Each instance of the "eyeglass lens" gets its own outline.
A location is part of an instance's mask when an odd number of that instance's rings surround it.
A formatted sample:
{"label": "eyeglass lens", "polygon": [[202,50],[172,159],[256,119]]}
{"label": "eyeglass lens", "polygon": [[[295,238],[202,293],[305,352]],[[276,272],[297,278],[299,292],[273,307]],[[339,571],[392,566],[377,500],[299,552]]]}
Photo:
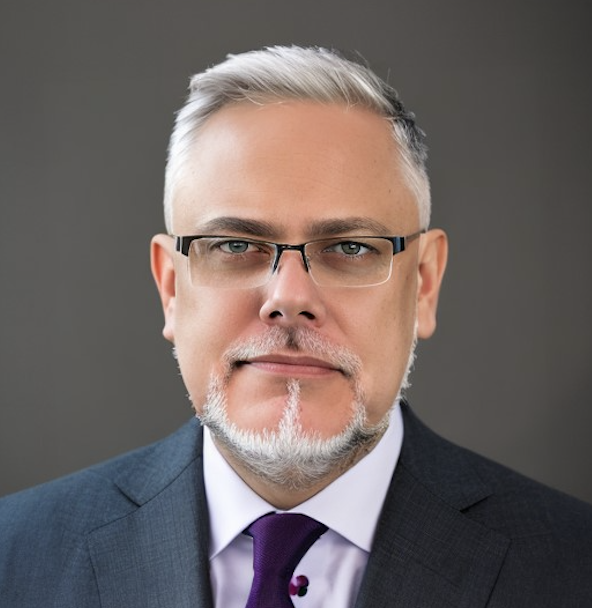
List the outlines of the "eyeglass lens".
{"label": "eyeglass lens", "polygon": [[[286,254],[286,250],[275,251],[279,248],[275,244],[246,239],[235,239],[228,237],[212,237],[193,240],[188,256],[194,285],[242,288],[256,287],[265,284],[271,277],[275,260],[280,263],[277,271],[281,271],[281,257]],[[389,279],[393,260],[393,244],[389,239],[377,237],[357,237],[351,240],[340,238],[309,242],[304,245],[304,258],[312,279],[318,286],[365,286],[383,283]],[[302,249],[299,245],[288,249]]]}

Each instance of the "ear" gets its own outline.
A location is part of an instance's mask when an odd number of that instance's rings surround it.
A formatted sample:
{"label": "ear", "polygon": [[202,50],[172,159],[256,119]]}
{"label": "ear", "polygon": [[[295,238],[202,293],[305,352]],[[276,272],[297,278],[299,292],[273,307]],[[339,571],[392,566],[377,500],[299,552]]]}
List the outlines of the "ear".
{"label": "ear", "polygon": [[448,243],[446,234],[442,230],[436,229],[427,232],[421,236],[419,247],[418,262],[417,327],[418,337],[425,339],[431,337],[436,328],[436,316],[439,293],[446,265],[448,252]]}
{"label": "ear", "polygon": [[163,331],[163,336],[168,340],[174,343],[174,328],[176,293],[176,276],[173,257],[173,239],[168,235],[160,234],[153,237],[151,243],[151,267],[153,276],[155,280],[162,304],[165,321]]}

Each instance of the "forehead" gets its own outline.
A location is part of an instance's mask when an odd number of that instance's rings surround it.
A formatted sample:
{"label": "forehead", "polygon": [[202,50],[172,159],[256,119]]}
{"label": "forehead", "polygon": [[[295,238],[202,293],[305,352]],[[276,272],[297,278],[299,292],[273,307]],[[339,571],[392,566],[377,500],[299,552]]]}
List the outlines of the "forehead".
{"label": "forehead", "polygon": [[227,106],[212,116],[202,128],[184,166],[175,194],[173,206],[173,230],[177,233],[188,233],[222,216],[264,220],[275,225],[279,232],[342,217],[367,217],[393,227],[415,227],[417,214],[416,204],[401,174],[398,149],[388,121],[369,110],[333,104],[293,101],[260,106],[248,103]]}

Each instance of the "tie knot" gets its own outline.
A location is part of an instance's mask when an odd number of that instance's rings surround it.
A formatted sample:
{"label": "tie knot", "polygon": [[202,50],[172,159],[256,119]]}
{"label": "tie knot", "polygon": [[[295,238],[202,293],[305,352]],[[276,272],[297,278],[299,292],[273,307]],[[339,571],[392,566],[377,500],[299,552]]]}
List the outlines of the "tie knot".
{"label": "tie knot", "polygon": [[[253,537],[253,555],[254,577],[248,608],[252,606],[263,607],[268,605],[285,606],[292,606],[289,596],[289,583],[295,568],[312,545],[328,529],[325,525],[305,515],[289,513],[265,515],[251,524],[246,532]],[[257,603],[252,603],[254,593],[257,597]],[[265,596],[269,601],[262,601]]]}

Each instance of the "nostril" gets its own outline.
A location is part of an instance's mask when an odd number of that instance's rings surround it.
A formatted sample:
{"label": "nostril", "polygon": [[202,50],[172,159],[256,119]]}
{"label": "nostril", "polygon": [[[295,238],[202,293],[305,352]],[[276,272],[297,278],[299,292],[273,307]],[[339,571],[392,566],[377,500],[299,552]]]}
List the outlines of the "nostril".
{"label": "nostril", "polygon": [[[298,315],[303,315],[306,319],[310,320],[314,320],[316,318],[314,314],[308,311],[304,310],[298,313]],[[269,318],[274,319],[282,317],[284,317],[284,313],[283,313],[279,310],[274,310],[269,314]]]}

